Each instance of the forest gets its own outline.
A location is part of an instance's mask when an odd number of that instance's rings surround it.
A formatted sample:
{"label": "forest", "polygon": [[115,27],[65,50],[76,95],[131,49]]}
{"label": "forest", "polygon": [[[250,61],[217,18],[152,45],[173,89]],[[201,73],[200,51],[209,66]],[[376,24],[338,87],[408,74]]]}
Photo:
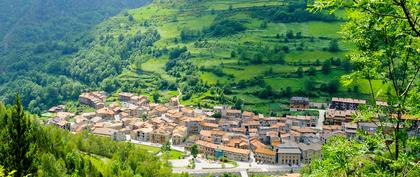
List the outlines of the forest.
{"label": "forest", "polygon": [[[136,8],[150,2],[147,0],[135,1],[137,0],[95,0],[89,1],[77,0],[73,1],[59,0],[5,0],[0,2],[0,17],[1,21],[0,32],[0,99],[6,103],[10,104],[14,102],[14,98],[17,92],[21,95],[23,105],[29,108],[31,112],[38,113],[52,105],[57,104],[66,100],[72,100],[77,98],[81,91],[89,88],[82,80],[78,80],[77,74],[72,75],[68,67],[74,60],[75,54],[80,50],[88,46],[93,39],[90,31],[103,21],[127,9]],[[112,70],[102,75],[108,75],[115,71]]]}

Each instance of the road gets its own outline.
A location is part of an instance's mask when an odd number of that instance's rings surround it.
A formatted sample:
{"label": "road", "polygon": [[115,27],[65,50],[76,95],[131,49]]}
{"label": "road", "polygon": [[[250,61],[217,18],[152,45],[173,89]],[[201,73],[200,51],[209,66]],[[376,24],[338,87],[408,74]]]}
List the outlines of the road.
{"label": "road", "polygon": [[[235,168],[215,169],[194,169],[178,168],[174,168],[173,171],[175,173],[182,173],[186,172],[190,174],[212,174],[231,173],[235,173],[239,174],[244,171],[248,173],[268,173],[285,172],[289,172],[291,169],[291,167],[287,166],[278,166],[280,167],[272,168]],[[293,168],[293,171],[295,171],[299,169],[300,168]]]}

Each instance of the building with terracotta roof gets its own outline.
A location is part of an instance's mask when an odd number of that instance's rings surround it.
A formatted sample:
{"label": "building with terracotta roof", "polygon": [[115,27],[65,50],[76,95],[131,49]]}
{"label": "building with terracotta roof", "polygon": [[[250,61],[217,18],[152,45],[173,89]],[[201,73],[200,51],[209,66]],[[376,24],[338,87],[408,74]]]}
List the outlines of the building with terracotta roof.
{"label": "building with terracotta roof", "polygon": [[82,93],[79,97],[79,99],[80,103],[88,105],[95,108],[95,109],[99,109],[105,107],[106,93],[104,92],[85,92],[87,93]]}
{"label": "building with terracotta roof", "polygon": [[219,125],[214,123],[204,122],[205,121],[201,122],[201,130],[210,130],[217,129]]}
{"label": "building with terracotta roof", "polygon": [[326,113],[325,121],[324,124],[329,125],[342,125],[342,123],[352,122],[353,118],[352,116],[357,112],[354,110],[342,110],[332,109],[328,109]]}
{"label": "building with terracotta roof", "polygon": [[241,110],[230,109],[226,111],[226,118],[231,119],[237,119],[241,118],[242,112],[241,114]]}
{"label": "building with terracotta roof", "polygon": [[232,160],[241,161],[249,161],[250,150],[235,148],[222,145],[219,145],[207,142],[200,140],[198,140],[194,143],[198,145],[201,153],[204,154],[212,156],[216,156],[215,151],[216,153],[216,151],[220,153],[219,155],[227,158]]}
{"label": "building with terracotta roof", "polygon": [[118,94],[120,100],[124,102],[130,102],[132,97],[135,95],[132,93],[123,92]]}
{"label": "building with terracotta roof", "polygon": [[164,144],[165,142],[169,142],[171,138],[171,134],[170,130],[163,128],[158,128],[160,129],[153,130],[151,133],[151,142],[153,143]]}
{"label": "building with terracotta roof", "polygon": [[125,141],[126,139],[126,135],[121,132],[120,131],[109,128],[96,128],[92,130],[92,134],[100,136],[106,136],[111,137],[112,140],[119,141]]}
{"label": "building with terracotta roof", "polygon": [[309,127],[314,127],[316,125],[317,119],[319,117],[313,116],[297,116],[287,115],[286,118],[287,119],[286,122],[289,126]]}
{"label": "building with terracotta roof", "polygon": [[182,120],[180,121],[181,125],[187,126],[188,134],[198,134],[200,132],[201,128],[201,126],[202,118],[198,117],[185,117],[180,119]]}
{"label": "building with terracotta roof", "polygon": [[252,119],[255,115],[253,112],[245,111],[242,113],[242,118],[243,120],[247,120]]}
{"label": "building with terracotta roof", "polygon": [[172,144],[174,145],[178,145],[182,144],[187,137],[188,135],[187,127],[183,126],[178,126],[173,130],[172,137]]}
{"label": "building with terracotta roof", "polygon": [[115,112],[111,109],[107,108],[103,107],[105,108],[101,108],[96,111],[96,115],[102,118],[102,119],[109,120],[113,120],[115,115]]}
{"label": "building with terracotta roof", "polygon": [[249,149],[248,144],[246,138],[240,137],[233,137],[226,143],[225,144],[226,146],[231,147],[242,149]]}
{"label": "building with terracotta roof", "polygon": [[256,161],[259,162],[273,164],[277,163],[276,162],[276,152],[275,152],[272,150],[265,148],[257,148],[254,152],[254,156]]}

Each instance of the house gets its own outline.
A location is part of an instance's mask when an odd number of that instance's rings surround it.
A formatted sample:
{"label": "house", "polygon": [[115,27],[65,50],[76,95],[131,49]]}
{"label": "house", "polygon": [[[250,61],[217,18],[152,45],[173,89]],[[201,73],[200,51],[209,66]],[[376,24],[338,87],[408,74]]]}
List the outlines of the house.
{"label": "house", "polygon": [[132,139],[140,141],[147,142],[151,141],[151,134],[153,130],[153,128],[149,127],[146,127],[138,129],[132,131],[131,136]]}
{"label": "house", "polygon": [[261,125],[264,126],[270,126],[277,123],[281,122],[284,123],[286,122],[286,118],[274,117],[265,117],[267,118],[263,118],[259,120]]}
{"label": "house", "polygon": [[242,119],[244,120],[248,120],[252,119],[255,115],[253,112],[245,111],[242,113]]}
{"label": "house", "polygon": [[130,102],[132,97],[135,96],[133,93],[121,92],[123,93],[119,93],[118,95],[120,100],[124,102]]}
{"label": "house", "polygon": [[255,151],[257,149],[262,149],[267,148],[267,146],[261,142],[258,138],[251,138],[250,142],[251,150]]}
{"label": "house", "polygon": [[106,136],[111,137],[112,140],[118,141],[122,141],[126,140],[126,136],[123,133],[113,129],[109,128],[96,128],[92,130],[92,134],[100,136]]}
{"label": "house", "polygon": [[290,111],[295,111],[309,109],[309,98],[305,97],[292,97],[290,100]]}
{"label": "house", "polygon": [[249,161],[250,157],[250,152],[249,150],[236,148],[225,146],[221,146],[221,149],[223,153],[224,157],[225,157],[232,160],[241,161]]}
{"label": "house", "polygon": [[329,125],[342,125],[342,123],[352,122],[353,118],[351,116],[357,112],[354,110],[344,110],[332,109],[328,109],[326,115],[324,124]]}
{"label": "house", "polygon": [[211,123],[203,121],[202,123],[201,121],[201,130],[210,130],[217,129],[219,125],[214,123]]}
{"label": "house", "polygon": [[213,112],[216,113],[217,113],[221,115],[221,117],[226,117],[228,107],[226,106],[214,106],[213,108]]}
{"label": "house", "polygon": [[79,100],[81,104],[85,104],[95,108],[95,109],[99,109],[105,107],[104,103],[105,103],[106,98],[106,94],[105,92],[101,92],[97,91],[98,92],[89,92],[83,93],[79,96]]}
{"label": "house", "polygon": [[226,117],[229,119],[237,119],[241,118],[241,114],[242,116],[241,110],[230,109],[226,111]]}
{"label": "house", "polygon": [[108,108],[104,108],[106,107],[102,108],[101,108],[96,111],[96,115],[102,118],[102,119],[109,120],[114,120],[115,116],[115,113],[112,109]]}
{"label": "house", "polygon": [[213,130],[212,129],[211,134],[212,142],[215,144],[222,144],[223,140],[223,136],[225,135],[225,132],[217,129]]}
{"label": "house", "polygon": [[257,148],[254,152],[255,161],[258,162],[273,164],[277,163],[276,162],[276,152],[273,151],[269,149],[265,148]]}
{"label": "house", "polygon": [[231,137],[227,143],[225,143],[226,146],[231,147],[242,149],[249,149],[247,141],[247,139],[243,137]]}
{"label": "house", "polygon": [[64,111],[65,107],[64,105],[57,105],[59,106],[50,107],[52,108],[48,109],[48,112],[53,113],[61,112]]}
{"label": "house", "polygon": [[95,117],[96,117],[96,112],[85,112],[87,113],[82,113],[81,116],[87,119],[91,119]]}
{"label": "house", "polygon": [[173,130],[172,137],[172,143],[173,145],[177,145],[182,144],[187,137],[188,135],[187,127],[183,126],[178,126]]}
{"label": "house", "polygon": [[316,158],[320,158],[321,154],[321,149],[322,145],[317,143],[305,144],[307,143],[299,143],[298,146],[302,153],[302,163],[309,164],[312,160],[312,159]]}
{"label": "house", "polygon": [[351,137],[355,137],[357,132],[357,128],[358,128],[357,124],[353,123],[344,123],[343,125],[343,129],[345,133],[346,137],[351,138]]}
{"label": "house", "polygon": [[330,109],[345,110],[356,110],[359,105],[363,105],[366,104],[366,100],[362,100],[349,98],[341,98],[333,97],[331,101]]}
{"label": "house", "polygon": [[153,143],[164,144],[165,142],[169,142],[171,137],[171,132],[169,130],[162,127],[161,128],[154,130],[151,133],[151,142]]}
{"label": "house", "polygon": [[242,149],[220,145],[215,144],[207,142],[200,140],[198,140],[194,143],[198,145],[200,152],[200,153],[212,156],[214,156],[217,158],[225,157],[232,160],[241,161],[249,161],[250,151],[245,149]]}
{"label": "house", "polygon": [[132,96],[130,100],[130,104],[131,103],[138,106],[142,107],[143,106],[148,106],[149,102],[149,99],[145,96],[139,95],[141,96]]}
{"label": "house", "polygon": [[185,118],[181,118],[181,125],[187,126],[188,134],[197,134],[199,133],[201,129],[201,125],[202,119],[198,117],[193,118],[191,117],[183,117]]}
{"label": "house", "polygon": [[286,118],[287,119],[286,122],[289,126],[308,127],[314,127],[316,125],[316,121],[317,117],[315,116],[297,116],[287,115]]}

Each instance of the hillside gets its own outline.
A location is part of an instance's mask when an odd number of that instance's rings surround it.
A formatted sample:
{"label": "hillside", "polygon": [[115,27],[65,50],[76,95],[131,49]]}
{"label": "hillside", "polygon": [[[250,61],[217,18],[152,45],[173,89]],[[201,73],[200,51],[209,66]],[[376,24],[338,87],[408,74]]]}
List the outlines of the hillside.
{"label": "hillside", "polygon": [[[215,104],[227,103],[240,107],[243,101],[245,109],[263,112],[276,111],[283,111],[282,104],[286,104],[291,96],[307,96],[316,101],[324,101],[332,96],[364,97],[364,93],[368,93],[368,89],[361,86],[342,87],[338,81],[339,77],[352,70],[351,65],[344,55],[352,46],[341,42],[337,33],[344,19],[341,12],[332,15],[324,14],[313,14],[306,11],[306,5],[300,1],[278,1],[268,0],[252,1],[242,0],[234,1],[213,0],[209,1],[175,1],[155,2],[150,5],[127,12],[133,16],[133,23],[121,31],[122,27],[112,28],[107,35],[112,35],[116,38],[120,35],[128,36],[138,31],[157,30],[160,37],[153,45],[150,53],[138,55],[130,55],[131,66],[136,72],[123,71],[120,75],[120,80],[136,77],[143,77],[151,73],[159,75],[158,87],[148,84],[148,80],[138,82],[146,85],[127,91],[136,91],[151,95],[154,90],[166,90],[170,88],[168,92],[163,92],[162,100],[166,100],[171,96],[176,96],[175,87],[181,88],[183,104],[210,107]],[[118,16],[111,20],[120,22],[127,17]]]}
{"label": "hillside", "polygon": [[[351,45],[341,42],[337,33],[344,20],[341,12],[331,15],[324,13],[315,14],[307,11],[305,2],[300,0],[290,1],[266,0],[237,0],[233,1],[221,0],[174,0],[170,1],[155,1],[149,5],[121,13],[101,23],[89,32],[77,38],[73,38],[73,42],[58,42],[56,46],[65,45],[63,50],[43,50],[49,43],[37,45],[29,55],[36,54],[30,61],[15,62],[9,65],[9,70],[18,70],[2,77],[0,91],[4,100],[11,100],[15,89],[22,85],[30,89],[16,89],[23,95],[24,103],[35,113],[57,102],[76,99],[81,90],[91,90],[100,89],[113,93],[120,91],[130,91],[157,97],[163,102],[178,94],[178,90],[182,92],[181,96],[183,104],[210,107],[216,104],[231,104],[238,108],[267,113],[271,111],[280,112],[285,111],[285,105],[291,96],[308,96],[314,101],[324,101],[332,96],[364,97],[368,89],[361,86],[342,87],[338,81],[339,77],[352,70],[351,65],[345,56]],[[41,68],[41,73],[36,71],[27,68]]]}
{"label": "hillside", "polygon": [[64,100],[77,98],[78,94],[85,86],[81,83],[71,78],[67,71],[67,63],[72,60],[74,54],[86,44],[89,39],[89,31],[93,30],[95,26],[112,16],[116,15],[125,9],[130,9],[139,7],[150,1],[146,0],[75,0],[71,1],[65,0],[4,0],[0,2],[0,100],[5,101],[7,103],[12,103],[17,91],[22,96],[24,105],[29,106],[32,111],[37,112],[51,105],[56,104]]}

